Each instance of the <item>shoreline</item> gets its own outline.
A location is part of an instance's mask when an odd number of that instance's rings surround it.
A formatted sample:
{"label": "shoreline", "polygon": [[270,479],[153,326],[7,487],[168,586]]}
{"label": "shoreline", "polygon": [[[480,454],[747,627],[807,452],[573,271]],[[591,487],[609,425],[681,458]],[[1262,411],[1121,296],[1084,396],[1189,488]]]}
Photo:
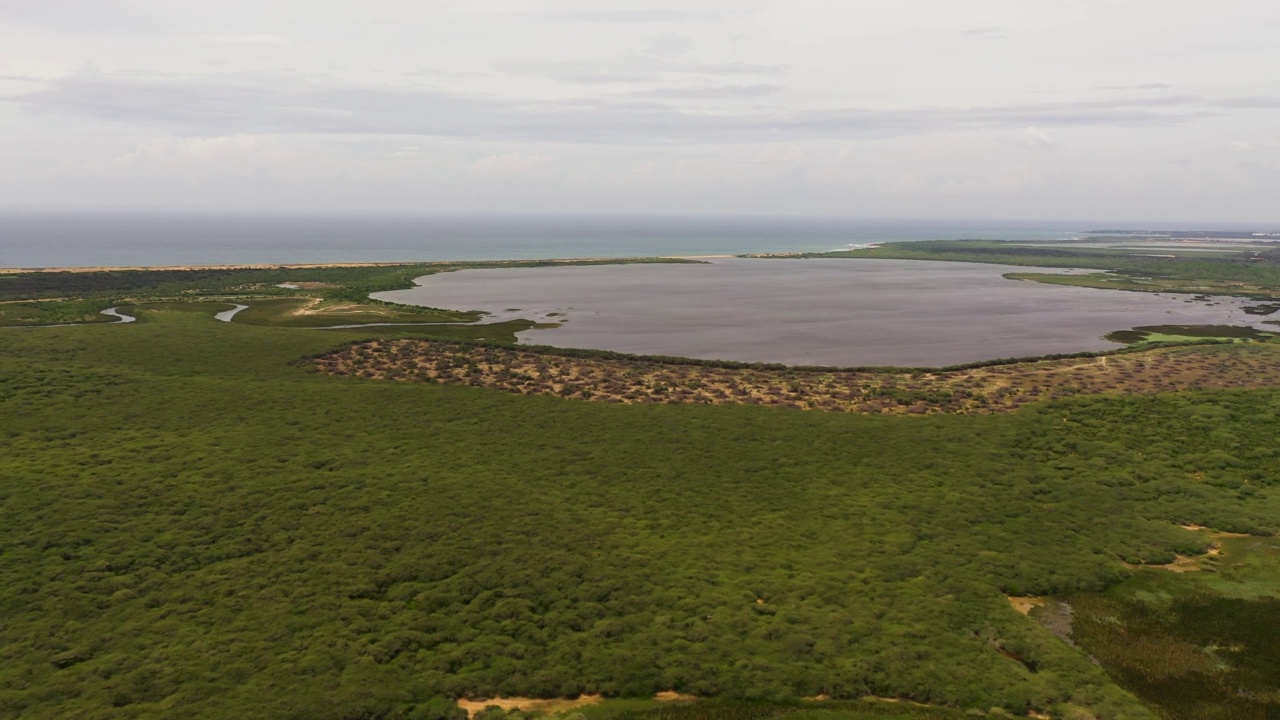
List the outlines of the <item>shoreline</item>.
{"label": "shoreline", "polygon": [[645,256],[515,259],[475,260],[450,260],[371,262],[298,263],[216,264],[203,265],[197,264],[162,266],[129,265],[113,266],[83,266],[0,268],[0,275],[30,273],[154,271],[248,270],[305,269],[384,267],[438,265],[519,263],[532,262],[563,263],[622,261],[653,258],[657,259],[700,260],[740,257],[732,254],[716,254],[712,255],[665,255]]}

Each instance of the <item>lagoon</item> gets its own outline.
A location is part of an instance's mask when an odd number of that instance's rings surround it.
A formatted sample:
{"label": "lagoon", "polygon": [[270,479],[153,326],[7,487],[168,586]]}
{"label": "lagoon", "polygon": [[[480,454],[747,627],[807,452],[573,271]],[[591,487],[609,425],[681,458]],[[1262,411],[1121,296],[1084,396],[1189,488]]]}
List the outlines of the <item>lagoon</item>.
{"label": "lagoon", "polygon": [[425,276],[415,288],[374,294],[375,299],[421,306],[489,312],[494,320],[527,318],[559,326],[520,333],[521,343],[710,359],[834,366],[894,365],[928,367],[1002,358],[1120,348],[1102,337],[1109,332],[1144,325],[1189,324],[1255,324],[1261,319],[1243,312],[1247,299],[1218,297],[1196,302],[1186,295],[1154,294],[1062,286],[1005,279],[1003,273],[1036,271],[1030,268],[967,263],[865,259],[753,259],[724,257],[697,264],[608,265],[468,270]]}

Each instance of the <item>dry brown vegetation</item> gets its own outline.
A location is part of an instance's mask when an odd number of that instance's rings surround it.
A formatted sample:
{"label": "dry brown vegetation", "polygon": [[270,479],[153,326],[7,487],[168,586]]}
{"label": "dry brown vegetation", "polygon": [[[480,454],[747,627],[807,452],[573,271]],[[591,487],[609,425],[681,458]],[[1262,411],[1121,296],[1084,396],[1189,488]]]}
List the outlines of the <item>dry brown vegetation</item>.
{"label": "dry brown vegetation", "polygon": [[1010,411],[1030,402],[1082,394],[1111,393],[1150,393],[1194,389],[1280,386],[1280,344],[1254,343],[1168,347],[1100,357],[1032,361],[948,371],[879,371],[733,367],[611,355],[591,356],[507,347],[461,344],[429,339],[370,340],[327,354],[312,361],[322,372],[344,376],[489,387],[522,394],[540,394],[619,403],[665,403],[752,404],[879,414],[983,413]]}

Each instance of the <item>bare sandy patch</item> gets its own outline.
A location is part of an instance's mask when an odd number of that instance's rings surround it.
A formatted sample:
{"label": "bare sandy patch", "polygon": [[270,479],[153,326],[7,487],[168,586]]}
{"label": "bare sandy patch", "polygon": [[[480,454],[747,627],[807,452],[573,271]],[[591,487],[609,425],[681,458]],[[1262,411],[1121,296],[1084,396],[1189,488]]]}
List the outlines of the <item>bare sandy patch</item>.
{"label": "bare sandy patch", "polygon": [[1194,558],[1177,554],[1174,562],[1161,565],[1154,565],[1148,566],[1155,568],[1177,573],[1182,573],[1198,571],[1201,569],[1198,561]]}
{"label": "bare sandy patch", "polygon": [[689,694],[680,693],[675,691],[663,691],[655,694],[654,699],[661,702],[691,702],[697,700],[696,696]]}
{"label": "bare sandy patch", "polygon": [[577,698],[569,699],[545,699],[521,697],[495,698],[484,700],[476,700],[460,699],[456,701],[457,706],[467,711],[469,717],[490,706],[497,706],[505,710],[517,709],[528,712],[551,714],[559,713],[581,707],[598,704],[603,700],[601,695],[582,695]]}
{"label": "bare sandy patch", "polygon": [[309,298],[306,304],[291,311],[289,314],[296,316],[316,315],[324,310],[315,308],[323,301],[319,298]]}
{"label": "bare sandy patch", "polygon": [[1023,615],[1029,615],[1033,608],[1046,606],[1047,602],[1045,598],[1032,596],[1022,597],[1008,596],[1006,598],[1012,608]]}

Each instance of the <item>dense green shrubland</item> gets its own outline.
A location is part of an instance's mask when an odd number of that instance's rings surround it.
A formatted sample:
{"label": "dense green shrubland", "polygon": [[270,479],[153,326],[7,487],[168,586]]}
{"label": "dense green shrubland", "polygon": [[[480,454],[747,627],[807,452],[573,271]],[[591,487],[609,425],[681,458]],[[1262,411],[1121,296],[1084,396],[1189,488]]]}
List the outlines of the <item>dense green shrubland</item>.
{"label": "dense green shrubland", "polygon": [[1072,701],[1107,719],[1152,717],[1087,658],[1009,608],[1002,595],[1102,589],[1128,573],[1120,561],[1156,563],[1207,549],[1206,540],[1175,525],[1190,522],[1239,532],[1275,533],[1280,507],[1274,487],[1280,392],[1262,391],[1081,399],[1033,406],[1007,416],[868,417],[735,406],[609,405],[436,385],[407,385],[310,374],[290,362],[358,336],[220,324],[196,313],[145,311],[134,325],[3,331],[0,379],[0,714],[28,718],[387,718],[429,698],[502,694],[643,696],[665,689],[733,698],[882,695],[967,708],[1046,709]]}

